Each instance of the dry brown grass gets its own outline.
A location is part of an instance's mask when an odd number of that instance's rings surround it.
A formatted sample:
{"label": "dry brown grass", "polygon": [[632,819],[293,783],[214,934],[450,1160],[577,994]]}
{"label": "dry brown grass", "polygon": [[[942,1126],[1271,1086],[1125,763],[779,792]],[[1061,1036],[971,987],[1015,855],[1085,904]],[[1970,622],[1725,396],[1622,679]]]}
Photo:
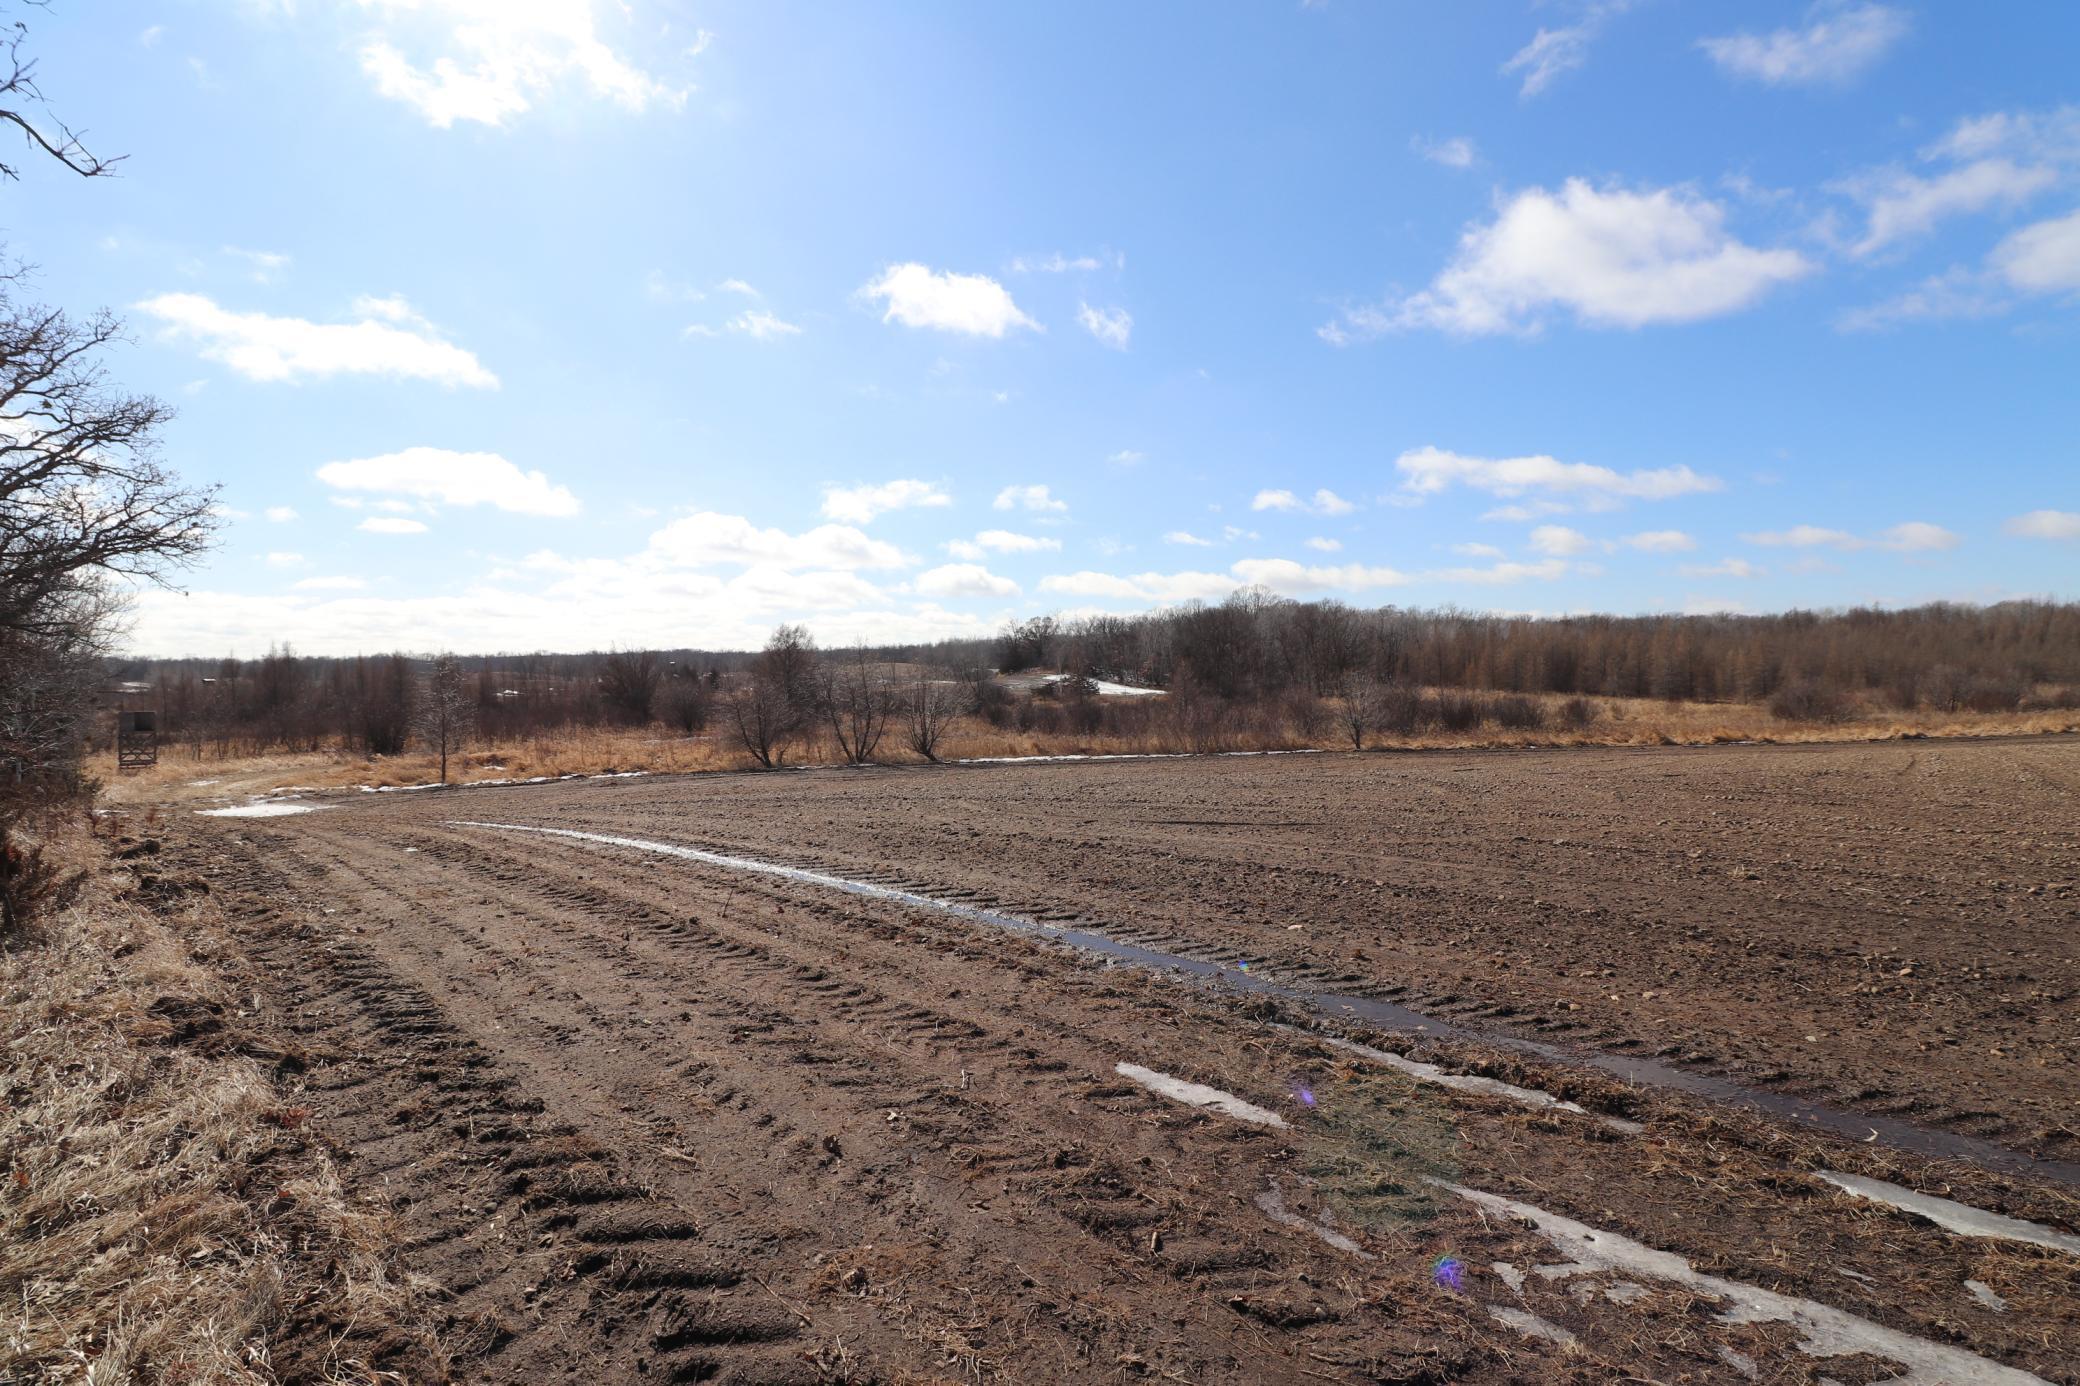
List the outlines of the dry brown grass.
{"label": "dry brown grass", "polygon": [[[297,1345],[295,1368],[282,1366],[283,1334],[293,1323],[374,1326],[411,1321],[414,1288],[393,1277],[387,1215],[347,1201],[327,1155],[262,1066],[210,1023],[237,1025],[238,1003],[193,954],[212,947],[213,923],[205,902],[164,917],[145,906],[105,844],[74,828],[53,845],[88,880],[76,901],[47,922],[42,936],[0,957],[0,1360],[0,1382],[196,1382],[358,1381],[385,1380],[337,1342]],[[207,1017],[195,1042],[177,1043],[184,1018]]]}
{"label": "dry brown grass", "polygon": [[[1469,732],[1367,737],[1367,749],[1493,749],[1529,747],[1706,745],[1745,742],[1812,743],[1889,740],[1906,736],[1969,737],[2080,732],[2080,710],[2001,713],[1877,712],[1840,722],[1785,723],[1759,704],[1692,703],[1637,699],[1593,699],[1599,715],[1585,728],[1512,731],[1490,726]],[[111,800],[135,803],[231,798],[297,786],[319,789],[421,785],[437,780],[437,760],[425,753],[375,757],[344,751],[289,753],[224,760],[194,758],[171,747],[157,768],[119,778],[109,771]],[[638,770],[653,773],[741,770],[752,762],[722,730],[685,737],[656,726],[629,729],[593,728],[473,746],[450,764],[451,779],[459,783]],[[967,717],[957,723],[941,746],[941,759],[1063,755],[1176,754],[1189,748],[1179,736],[1156,727],[1138,735],[1025,732]],[[1348,739],[1331,725],[1310,738],[1283,727],[1237,725],[1219,737],[1221,750],[1349,749]],[[829,763],[838,757],[819,737],[790,750],[788,764]],[[879,758],[886,763],[917,762],[891,734]]]}

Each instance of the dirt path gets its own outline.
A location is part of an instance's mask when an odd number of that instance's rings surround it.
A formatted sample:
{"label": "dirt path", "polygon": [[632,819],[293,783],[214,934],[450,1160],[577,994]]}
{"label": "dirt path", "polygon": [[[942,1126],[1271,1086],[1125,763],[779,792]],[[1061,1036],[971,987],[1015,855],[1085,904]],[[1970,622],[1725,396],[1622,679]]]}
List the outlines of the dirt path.
{"label": "dirt path", "polygon": [[[584,839],[456,826],[460,819],[567,828],[809,863],[1216,953],[1559,1036],[1649,1043],[1666,1015],[1719,1066],[1784,1068],[1782,1083],[1911,1099],[1918,1114],[2057,1148],[2052,1112],[2071,1099],[2071,898],[2025,890],[2073,875],[2072,744],[1913,751],[1232,760],[628,781],[362,798],[283,820],[187,820],[173,831],[174,857],[210,881],[239,938],[261,1021],[302,1037],[313,1123],[341,1146],[343,1179],[391,1201],[441,1305],[439,1331],[465,1380],[1173,1379],[1186,1381],[1733,1380],[1874,1380],[1919,1347],[1863,1356],[1865,1328],[2047,1380],[2080,1380],[2080,1258],[2045,1246],[1947,1232],[1819,1180],[1823,1166],[1913,1185],[2065,1232],[2080,1224],[2080,1200],[2058,1187],[1846,1145],[1555,1065],[1495,1065],[1463,1045],[1438,1057],[1553,1089],[1590,1110],[1532,1109],[1504,1094],[1449,1090],[1293,1029],[1279,1007],[1089,958],[940,912]],[[1722,1322],[1698,1286],[1632,1269],[1572,1269],[1554,1225],[1479,1200],[1512,1199],[1866,1325],[1830,1339],[1793,1316]],[[1910,1039],[1983,1025],[2017,1060],[1981,1070]],[[1901,987],[1835,994],[1879,938],[1916,961]],[[1869,779],[1932,774],[1891,820],[1917,823],[1912,847],[1871,808]],[[1149,1072],[1211,1087],[1278,1124],[1191,1106],[1147,1086]],[[2016,955],[2059,1002],[2002,1003]],[[1566,1003],[1630,989],[1678,998],[1583,1014]],[[1809,1025],[1841,1039],[1824,1047],[1785,1037]],[[1886,908],[1845,909],[1880,880]]]}

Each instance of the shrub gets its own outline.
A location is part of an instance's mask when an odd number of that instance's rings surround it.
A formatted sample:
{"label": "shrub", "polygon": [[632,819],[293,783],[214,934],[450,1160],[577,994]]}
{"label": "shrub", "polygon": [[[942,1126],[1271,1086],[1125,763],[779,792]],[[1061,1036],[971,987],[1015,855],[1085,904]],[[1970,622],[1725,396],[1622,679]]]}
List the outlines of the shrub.
{"label": "shrub", "polygon": [[1586,698],[1575,696],[1561,702],[1555,712],[1555,719],[1560,726],[1571,731],[1582,731],[1597,721],[1598,713],[1596,706]]}
{"label": "shrub", "polygon": [[1768,705],[1771,715],[1779,720],[1830,723],[1843,720],[1849,713],[1847,701],[1840,692],[1808,679],[1800,679],[1783,685],[1771,696]]}
{"label": "shrub", "polygon": [[1541,730],[1547,725],[1546,709],[1536,700],[1521,694],[1504,694],[1491,699],[1489,711],[1491,718],[1502,727],[1511,730]]}

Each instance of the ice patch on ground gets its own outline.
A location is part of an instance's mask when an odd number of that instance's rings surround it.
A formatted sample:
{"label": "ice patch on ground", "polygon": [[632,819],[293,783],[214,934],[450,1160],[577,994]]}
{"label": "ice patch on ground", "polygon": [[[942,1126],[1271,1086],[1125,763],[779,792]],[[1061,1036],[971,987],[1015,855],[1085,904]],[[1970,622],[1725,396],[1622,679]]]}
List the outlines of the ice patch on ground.
{"label": "ice patch on ground", "polygon": [[1528,1337],[1544,1339],[1565,1347],[1574,1347],[1577,1341],[1572,1333],[1538,1316],[1517,1308],[1490,1305],[1487,1311],[1492,1317]]}
{"label": "ice patch on ground", "polygon": [[2005,1312],[2008,1306],[2007,1301],[1999,1295],[1983,1282],[1975,1279],[1966,1279],[1963,1283],[1964,1287],[1979,1303],[1996,1312]]}
{"label": "ice patch on ground", "polygon": [[1243,1121],[1280,1129],[1287,1128],[1288,1123],[1279,1115],[1219,1089],[1179,1079],[1142,1066],[1122,1062],[1114,1065],[1117,1074],[1185,1105],[1214,1110]]}
{"label": "ice patch on ground", "polygon": [[1944,1229],[1964,1235],[2020,1242],[2080,1256],[2080,1238],[2042,1225],[2002,1215],[1879,1180],[1823,1169],[1818,1176],[1853,1195],[1918,1215]]}
{"label": "ice patch on ground", "polygon": [[301,803],[276,801],[253,803],[245,805],[198,811],[198,816],[233,818],[260,818],[284,816],[317,811],[321,806]]}
{"label": "ice patch on ground", "polygon": [[1578,1104],[1558,1098],[1549,1093],[1479,1076],[1450,1073],[1432,1064],[1411,1060],[1401,1055],[1330,1035],[1311,1034],[1310,1037],[1330,1046],[1391,1067],[1418,1081],[1442,1086],[1453,1090],[1506,1098],[1537,1110],[1552,1110],[1593,1117],[1608,1128],[1630,1134],[1637,1134],[1644,1129],[1639,1123],[1589,1112]]}
{"label": "ice patch on ground", "polygon": [[2050,1386],[2040,1377],[1995,1363],[1963,1350],[1906,1334],[1816,1302],[1784,1295],[1698,1272],[1680,1255],[1650,1248],[1616,1233],[1600,1230],[1522,1202],[1443,1181],[1432,1181],[1493,1214],[1531,1224],[1568,1261],[1536,1269],[1548,1279],[1615,1271],[1676,1284],[1708,1297],[1728,1301],[1718,1320],[1727,1325],[1785,1321],[1799,1330],[1798,1350],[1818,1359],[1869,1353],[1905,1368],[1904,1372],[1885,1379],[1890,1386],[1953,1386],[1964,1381],[1991,1386]]}

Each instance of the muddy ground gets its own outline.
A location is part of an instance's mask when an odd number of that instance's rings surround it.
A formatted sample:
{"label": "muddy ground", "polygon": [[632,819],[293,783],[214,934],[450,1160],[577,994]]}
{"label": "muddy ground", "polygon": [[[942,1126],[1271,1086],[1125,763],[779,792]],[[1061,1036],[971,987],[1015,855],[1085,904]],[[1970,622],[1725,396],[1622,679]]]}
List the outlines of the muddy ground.
{"label": "muddy ground", "polygon": [[[390,1204],[427,1297],[423,1323],[304,1326],[294,1351],[354,1354],[411,1377],[476,1381],[1173,1380],[1192,1382],[2080,1380],[2080,1258],[2071,1247],[1961,1233],[1841,1191],[1816,1171],[1870,1175],[2031,1222],[2040,1240],[2080,1232],[2080,1187],[2057,1176],[2080,1156],[2080,741],[1838,747],[1217,758],[645,779],[343,797],[293,817],[168,822],[163,872],[206,885],[230,925],[255,1031],[285,1036],[301,1057],[284,1070],[355,1194]],[[662,845],[790,864],[1072,926],[1294,985],[1390,999],[1495,1038],[1535,1037],[1572,1054],[1652,1053],[1689,1070],[1985,1140],[2048,1162],[2026,1173],[1803,1129],[1743,1106],[1635,1085],[1563,1059],[1361,1025],[1320,1031],[1304,1006],[1086,954],[965,916],[659,852]],[[1429,1085],[1327,1040],[1342,1037],[1560,1094],[1584,1111]],[[1199,1108],[1144,1086],[1142,1069],[1220,1090],[1247,1107]],[[1598,1269],[1614,1235],[1671,1256]],[[529,827],[623,837],[645,847],[515,830]],[[1557,1218],[1598,1229],[1592,1257]]]}

